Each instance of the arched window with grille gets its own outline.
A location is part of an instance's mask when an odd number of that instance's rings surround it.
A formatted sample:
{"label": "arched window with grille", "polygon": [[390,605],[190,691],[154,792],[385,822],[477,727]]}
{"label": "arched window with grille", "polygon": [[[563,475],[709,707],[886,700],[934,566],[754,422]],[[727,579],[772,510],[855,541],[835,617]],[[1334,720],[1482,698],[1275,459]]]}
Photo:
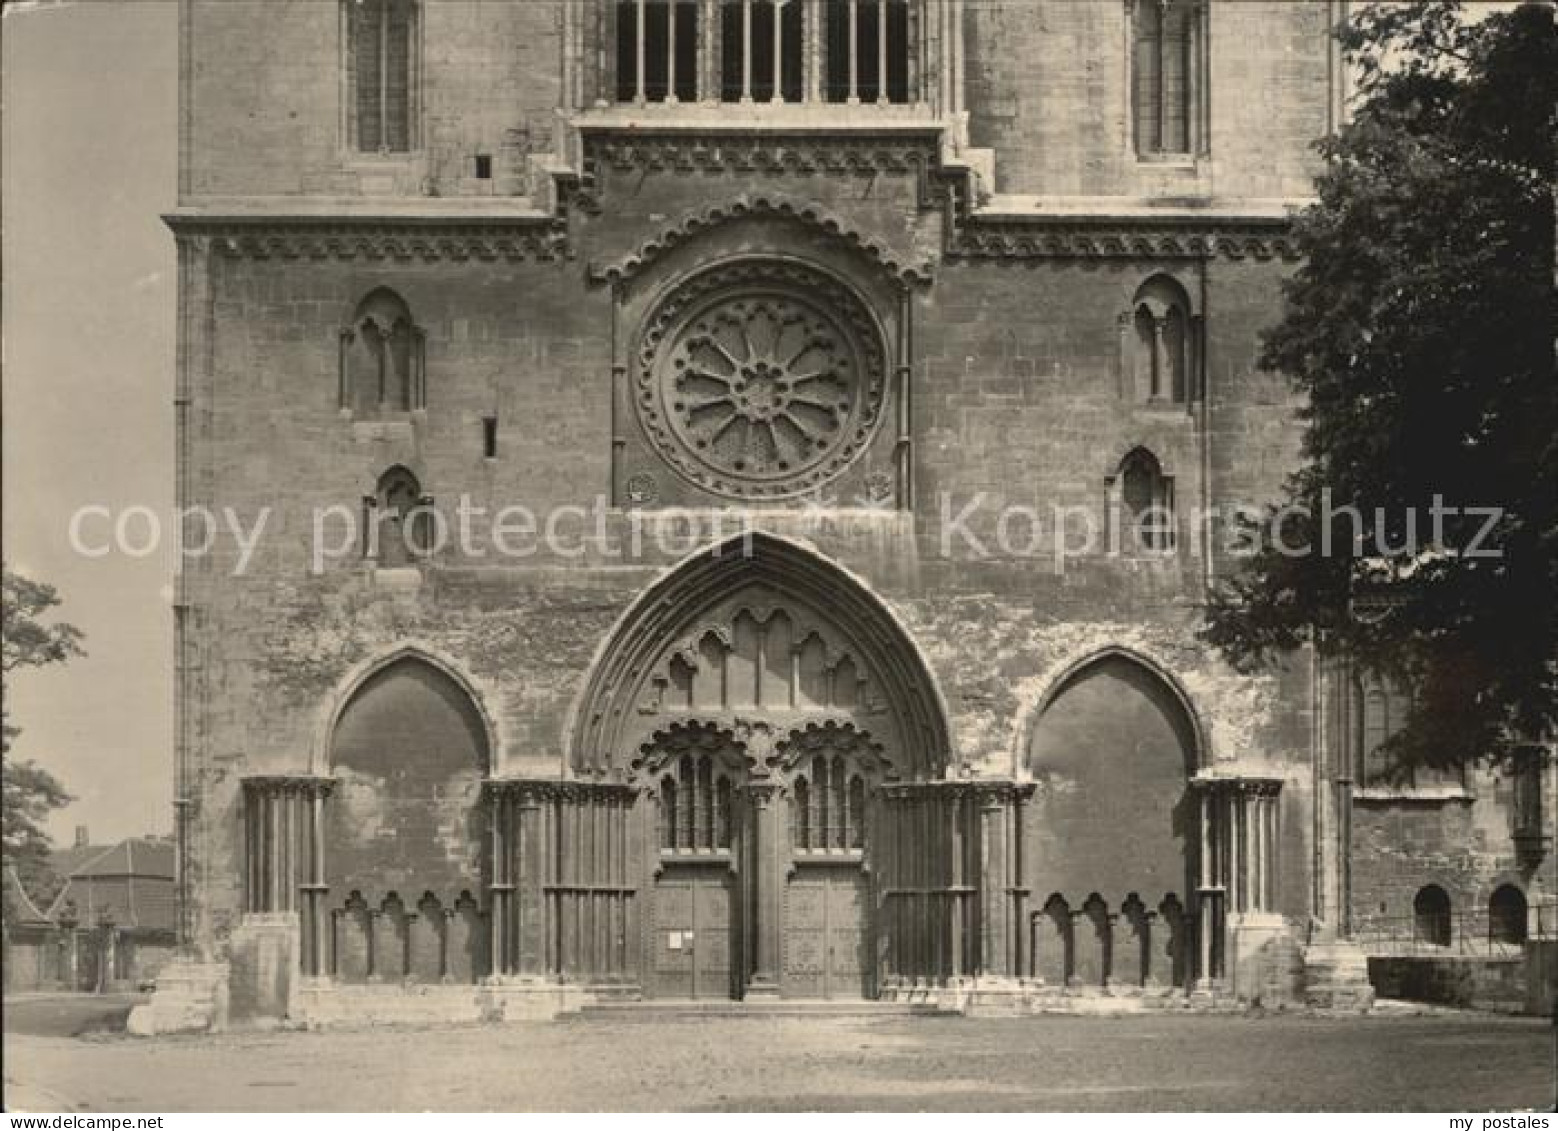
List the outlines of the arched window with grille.
{"label": "arched window with grille", "polygon": [[731,850],[734,836],[734,785],[723,763],[712,755],[688,753],[667,764],[661,776],[658,790],[661,851],[667,853],[719,853]]}
{"label": "arched window with grille", "polygon": [[1107,484],[1111,552],[1130,555],[1171,553],[1176,546],[1177,523],[1174,507],[1173,479],[1165,474],[1157,457],[1146,448],[1138,447],[1128,452]]}
{"label": "arched window with grille", "polygon": [[342,0],[345,30],[347,87],[347,129],[349,148],[362,153],[394,154],[412,151],[417,146],[418,10],[415,0]]}
{"label": "arched window with grille", "polygon": [[864,850],[866,835],[866,788],[864,778],[842,755],[819,753],[799,767],[792,788],[791,829],[793,850],[798,853],[850,853]]}
{"label": "arched window with grille", "polygon": [[1135,152],[1140,158],[1189,157],[1203,148],[1199,109],[1203,100],[1204,70],[1203,45],[1205,17],[1202,0],[1126,0],[1133,34],[1131,108]]}
{"label": "arched window with grille", "polygon": [[363,298],[354,311],[350,324],[341,333],[339,406],[359,420],[391,417],[425,407],[423,372],[424,338],[403,298],[388,288],[378,288]]}

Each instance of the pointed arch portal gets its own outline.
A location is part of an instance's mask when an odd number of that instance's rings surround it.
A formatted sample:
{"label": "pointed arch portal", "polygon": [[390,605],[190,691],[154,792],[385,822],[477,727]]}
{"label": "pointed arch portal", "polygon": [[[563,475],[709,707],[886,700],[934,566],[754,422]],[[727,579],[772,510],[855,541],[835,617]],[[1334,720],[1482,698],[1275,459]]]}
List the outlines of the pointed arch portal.
{"label": "pointed arch portal", "polygon": [[[946,709],[921,653],[886,604],[852,574],[806,547],[774,535],[752,532],[690,556],[644,591],[603,641],[574,710],[566,742],[570,781],[504,785],[497,802],[496,835],[500,848],[494,872],[515,878],[513,904],[496,899],[499,969],[569,978],[623,977],[652,997],[872,997],[886,990],[889,977],[957,976],[977,965],[978,911],[965,861],[935,872],[923,862],[939,844],[978,842],[977,821],[989,819],[965,788],[943,799],[951,748]],[[569,876],[568,884],[527,886],[524,845],[538,844],[543,859],[528,874]],[[525,923],[543,919],[541,951],[527,945]],[[955,936],[967,958],[933,941]],[[930,835],[922,846],[907,841],[912,825]],[[602,949],[599,938],[628,940]]]}
{"label": "pointed arch portal", "polygon": [[758,744],[780,742],[789,730],[824,719],[849,720],[882,747],[891,777],[908,780],[942,777],[949,763],[951,743],[944,703],[919,648],[883,601],[851,573],[806,547],[776,536],[758,532],[736,537],[694,555],[649,588],[620,619],[602,647],[575,710],[568,740],[569,765],[575,774],[597,778],[630,776],[642,745],[671,719],[715,719]]}

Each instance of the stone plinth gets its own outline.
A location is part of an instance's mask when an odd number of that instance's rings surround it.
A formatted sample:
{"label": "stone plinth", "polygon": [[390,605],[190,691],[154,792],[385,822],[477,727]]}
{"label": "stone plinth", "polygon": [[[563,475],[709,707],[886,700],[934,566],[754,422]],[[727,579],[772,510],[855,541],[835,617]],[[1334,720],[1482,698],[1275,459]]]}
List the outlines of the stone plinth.
{"label": "stone plinth", "polygon": [[167,963],[159,974],[151,1000],[134,1008],[127,1021],[127,1032],[133,1035],[146,1036],[188,1032],[214,1032],[224,1030],[227,1026],[229,965],[180,956]]}
{"label": "stone plinth", "polygon": [[1302,949],[1304,969],[1304,1001],[1310,1008],[1346,1011],[1366,1011],[1372,1006],[1376,992],[1369,980],[1367,957],[1357,944],[1349,940],[1331,940],[1310,943]]}

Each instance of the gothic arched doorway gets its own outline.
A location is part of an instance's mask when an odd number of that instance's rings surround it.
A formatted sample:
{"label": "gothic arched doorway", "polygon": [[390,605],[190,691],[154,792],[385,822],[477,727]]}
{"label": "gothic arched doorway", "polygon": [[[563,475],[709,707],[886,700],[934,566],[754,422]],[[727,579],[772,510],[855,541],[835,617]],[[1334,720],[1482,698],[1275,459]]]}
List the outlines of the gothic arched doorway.
{"label": "gothic arched doorway", "polygon": [[880,899],[869,873],[876,786],[885,781],[941,777],[949,749],[944,711],[928,670],[914,645],[884,604],[847,573],[798,544],[756,533],[695,556],[644,594],[614,630],[576,708],[569,753],[572,771],[581,777],[636,783],[645,866],[642,891],[642,989],[653,997],[722,996],[860,997],[874,994],[876,910]]}

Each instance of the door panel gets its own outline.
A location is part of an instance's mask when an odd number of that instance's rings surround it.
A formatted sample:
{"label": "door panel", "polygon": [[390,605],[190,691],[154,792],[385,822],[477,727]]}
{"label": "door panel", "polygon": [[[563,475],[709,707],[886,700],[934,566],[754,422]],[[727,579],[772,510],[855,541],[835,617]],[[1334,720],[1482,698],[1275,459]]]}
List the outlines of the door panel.
{"label": "door panel", "polygon": [[783,992],[786,997],[819,998],[826,996],[826,908],[828,896],[828,875],[819,869],[798,870],[789,883],[786,896],[785,958]]}
{"label": "door panel", "polygon": [[868,998],[874,995],[870,924],[870,879],[857,867],[798,864],[787,888],[784,948],[784,994],[796,998]]}
{"label": "door panel", "polygon": [[828,997],[873,997],[870,929],[870,890],[868,877],[856,870],[836,873],[829,889],[829,940]]}
{"label": "door panel", "polygon": [[652,980],[649,988],[652,996],[665,998],[732,997],[732,877],[723,865],[704,866],[668,864],[654,891]]}

